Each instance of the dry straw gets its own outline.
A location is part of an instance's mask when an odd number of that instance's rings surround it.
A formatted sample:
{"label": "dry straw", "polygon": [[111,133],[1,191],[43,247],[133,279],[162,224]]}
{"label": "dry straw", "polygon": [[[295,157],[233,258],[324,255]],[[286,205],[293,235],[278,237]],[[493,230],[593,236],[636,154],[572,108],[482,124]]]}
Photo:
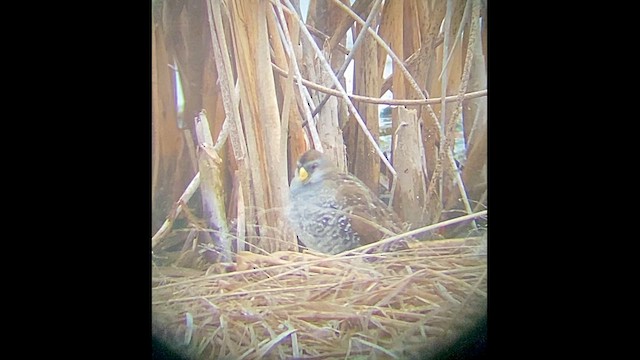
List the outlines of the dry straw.
{"label": "dry straw", "polygon": [[189,269],[153,267],[152,303],[154,333],[194,358],[259,359],[343,359],[358,356],[365,358],[405,358],[413,354],[431,351],[455,337],[486,311],[487,283],[486,240],[475,237],[412,243],[409,249],[393,253],[337,255],[333,256],[283,251],[267,255],[244,252],[238,254],[236,262],[225,267],[213,266],[206,272]]}

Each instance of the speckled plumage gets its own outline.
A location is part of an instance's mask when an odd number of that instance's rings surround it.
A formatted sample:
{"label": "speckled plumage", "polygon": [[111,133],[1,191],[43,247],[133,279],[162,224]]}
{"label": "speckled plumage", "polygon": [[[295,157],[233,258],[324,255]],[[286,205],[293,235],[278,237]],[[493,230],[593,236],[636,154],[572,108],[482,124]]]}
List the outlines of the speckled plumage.
{"label": "speckled plumage", "polygon": [[[394,235],[403,231],[403,224],[395,213],[391,210],[365,185],[353,175],[339,172],[329,158],[315,150],[309,150],[302,155],[298,161],[296,174],[290,185],[290,205],[288,211],[289,220],[302,243],[310,249],[324,253],[335,254]],[[305,179],[304,172],[309,173]]]}

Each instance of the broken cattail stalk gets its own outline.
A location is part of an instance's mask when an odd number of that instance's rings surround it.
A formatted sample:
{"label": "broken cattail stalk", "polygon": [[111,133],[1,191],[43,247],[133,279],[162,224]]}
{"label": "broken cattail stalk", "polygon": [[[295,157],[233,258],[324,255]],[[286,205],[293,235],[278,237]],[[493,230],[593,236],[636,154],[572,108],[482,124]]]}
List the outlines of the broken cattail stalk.
{"label": "broken cattail stalk", "polygon": [[[222,166],[222,160],[215,150],[206,112],[203,109],[195,119],[195,127],[198,143],[198,159],[199,171],[201,175],[201,182],[200,186],[203,204],[203,210],[207,223],[207,227],[219,230],[218,234],[210,237],[215,250],[220,252],[219,262],[227,262],[231,260],[231,249],[230,238],[228,237],[229,231],[226,215],[226,210],[224,200],[224,194]],[[220,148],[220,144],[216,144]]]}
{"label": "broken cattail stalk", "polygon": [[178,214],[179,215],[182,210],[183,205],[181,204],[186,204],[191,198],[200,185],[200,173],[198,172],[194,177],[183,193],[180,197],[175,206],[175,210],[167,218],[161,227],[152,238],[152,248],[155,248],[160,242],[170,231],[174,221]]}

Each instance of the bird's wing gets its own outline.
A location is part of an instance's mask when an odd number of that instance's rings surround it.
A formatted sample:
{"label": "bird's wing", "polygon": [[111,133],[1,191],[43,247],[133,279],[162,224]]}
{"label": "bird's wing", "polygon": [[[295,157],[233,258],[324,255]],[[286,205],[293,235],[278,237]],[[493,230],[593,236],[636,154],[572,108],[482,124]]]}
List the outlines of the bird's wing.
{"label": "bird's wing", "polygon": [[389,209],[386,204],[373,194],[365,185],[350,174],[340,174],[341,187],[337,195],[338,203],[345,205],[341,210],[351,214],[351,225],[356,232],[360,235],[363,245],[377,241],[383,238],[389,237],[402,232],[402,223],[395,212]]}

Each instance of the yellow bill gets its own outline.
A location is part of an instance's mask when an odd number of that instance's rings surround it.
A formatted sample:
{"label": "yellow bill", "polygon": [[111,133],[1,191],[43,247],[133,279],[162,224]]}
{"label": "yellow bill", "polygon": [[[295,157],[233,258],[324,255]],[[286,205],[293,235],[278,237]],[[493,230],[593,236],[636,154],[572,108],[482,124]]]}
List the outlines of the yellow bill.
{"label": "yellow bill", "polygon": [[303,166],[299,170],[299,176],[300,180],[304,181],[308,178],[309,174],[308,173]]}

